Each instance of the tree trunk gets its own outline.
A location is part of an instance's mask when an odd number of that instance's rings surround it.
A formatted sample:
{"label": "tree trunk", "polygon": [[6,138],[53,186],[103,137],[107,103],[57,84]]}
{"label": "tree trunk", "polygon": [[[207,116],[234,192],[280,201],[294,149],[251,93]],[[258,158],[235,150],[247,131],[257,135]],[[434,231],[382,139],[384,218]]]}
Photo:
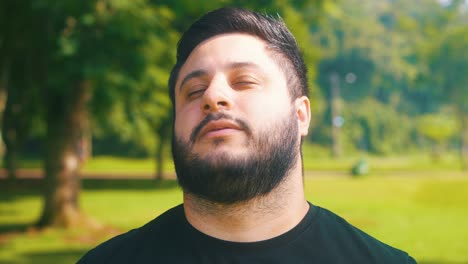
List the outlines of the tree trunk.
{"label": "tree trunk", "polygon": [[12,122],[12,116],[7,116],[12,114],[9,108],[4,112],[3,125],[3,135],[5,150],[4,156],[3,158],[4,166],[7,171],[7,178],[9,182],[13,182],[16,178],[16,171],[18,163],[19,141],[17,133],[16,128]]}
{"label": "tree trunk", "polygon": [[90,89],[90,83],[86,81],[82,81],[78,85],[74,86],[69,95],[60,96],[49,102],[47,106],[47,127],[45,165],[45,183],[44,204],[42,214],[37,224],[40,227],[50,226],[61,227],[86,226],[92,223],[81,212],[79,206],[79,196],[80,188],[79,169],[80,165],[79,158],[79,144],[84,131],[86,130],[87,118],[86,104],[89,99]]}
{"label": "tree trunk", "polygon": [[341,105],[340,84],[339,75],[334,72],[330,74],[331,94],[330,107],[331,105],[332,139],[332,155],[334,158],[338,158],[342,156],[341,132],[342,119],[341,114]]}
{"label": "tree trunk", "polygon": [[18,163],[18,155],[20,148],[22,137],[25,133],[19,133],[18,129],[23,120],[19,113],[21,111],[21,107],[17,101],[18,97],[17,91],[13,90],[7,90],[8,96],[3,113],[2,120],[2,132],[3,142],[5,149],[3,158],[4,166],[7,171],[7,178],[9,182],[13,182],[16,178],[16,171]]}
{"label": "tree trunk", "polygon": [[[0,74],[0,117],[2,118],[0,121],[0,126],[3,127],[3,118],[8,96],[8,89],[10,73],[10,63],[8,59],[9,58],[5,58],[3,62]],[[3,129],[0,129],[0,155],[4,154],[5,152],[5,146],[3,141],[3,137],[1,134]]]}
{"label": "tree trunk", "polygon": [[431,154],[432,160],[435,164],[436,163],[440,162],[443,152],[443,143],[439,141],[435,141],[433,142],[432,143],[432,149]]}
{"label": "tree trunk", "polygon": [[461,113],[461,135],[460,140],[460,158],[461,166],[462,170],[468,170],[468,116]]}
{"label": "tree trunk", "polygon": [[158,143],[156,151],[156,175],[155,179],[158,180],[158,181],[163,179],[163,173],[164,151],[164,145],[163,136],[159,134],[157,135],[158,139]]}
{"label": "tree trunk", "polygon": [[170,139],[169,139],[171,131],[170,127],[172,118],[170,117],[172,116],[163,116],[158,125],[154,127],[155,129],[156,135],[158,139],[158,143],[156,151],[156,180],[162,180],[163,178],[164,151],[164,148],[166,144],[166,142],[170,142]]}

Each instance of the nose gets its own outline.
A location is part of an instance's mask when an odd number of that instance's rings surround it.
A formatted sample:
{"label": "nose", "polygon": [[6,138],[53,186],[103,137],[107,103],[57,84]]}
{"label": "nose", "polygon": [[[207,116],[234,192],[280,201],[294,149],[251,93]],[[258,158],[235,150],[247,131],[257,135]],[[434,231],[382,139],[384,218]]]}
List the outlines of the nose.
{"label": "nose", "polygon": [[228,110],[232,107],[233,103],[232,98],[232,90],[227,81],[223,78],[213,78],[208,88],[204,91],[203,96],[201,107],[203,112],[207,114],[214,112],[219,112],[224,110]]}

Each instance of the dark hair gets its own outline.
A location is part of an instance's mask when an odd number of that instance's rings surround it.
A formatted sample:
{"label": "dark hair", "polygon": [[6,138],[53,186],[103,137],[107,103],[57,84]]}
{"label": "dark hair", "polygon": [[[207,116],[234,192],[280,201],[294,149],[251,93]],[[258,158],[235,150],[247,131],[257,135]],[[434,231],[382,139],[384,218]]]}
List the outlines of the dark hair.
{"label": "dark hair", "polygon": [[308,96],[307,73],[306,67],[304,61],[294,37],[280,18],[277,19],[241,8],[225,7],[209,12],[196,21],[191,26],[182,36],[178,43],[176,63],[173,68],[169,80],[169,94],[173,105],[175,105],[175,87],[180,69],[187,59],[192,51],[202,42],[217,35],[229,33],[245,33],[259,38],[263,40],[267,43],[267,48],[281,56],[272,56],[285,72],[290,88],[290,96],[294,99],[303,95]]}

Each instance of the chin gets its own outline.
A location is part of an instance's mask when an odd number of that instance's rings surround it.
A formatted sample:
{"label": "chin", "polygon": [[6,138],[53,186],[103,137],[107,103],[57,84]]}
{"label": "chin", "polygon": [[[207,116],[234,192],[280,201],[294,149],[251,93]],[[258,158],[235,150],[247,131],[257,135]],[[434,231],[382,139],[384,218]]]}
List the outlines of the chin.
{"label": "chin", "polygon": [[223,149],[213,149],[206,154],[207,155],[199,154],[200,158],[204,160],[209,162],[214,165],[224,165],[229,164],[233,162],[237,162],[240,160],[244,160],[248,159],[248,154],[244,151],[236,151],[231,148],[228,147],[224,148],[223,146]]}
{"label": "chin", "polygon": [[210,140],[209,142],[204,142],[201,144],[196,144],[194,148],[194,153],[201,156],[201,157],[205,157],[215,155],[222,155],[223,153],[230,154],[230,156],[234,156],[243,155],[247,154],[249,152],[248,147],[248,143],[244,141],[235,140],[223,138],[218,138]]}

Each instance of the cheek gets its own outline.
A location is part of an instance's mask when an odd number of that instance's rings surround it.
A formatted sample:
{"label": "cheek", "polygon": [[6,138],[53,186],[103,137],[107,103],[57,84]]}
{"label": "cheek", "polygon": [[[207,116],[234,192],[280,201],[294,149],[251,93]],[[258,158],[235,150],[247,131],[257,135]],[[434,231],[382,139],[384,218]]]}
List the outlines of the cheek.
{"label": "cheek", "polygon": [[184,140],[188,140],[189,136],[193,129],[198,123],[200,118],[200,114],[196,107],[185,107],[181,108],[176,108],[175,117],[175,123],[174,130],[176,136]]}
{"label": "cheek", "polygon": [[290,112],[291,105],[287,99],[274,96],[262,96],[253,101],[243,101],[244,106],[243,109],[246,109],[244,115],[249,119],[251,124],[265,124],[267,125],[273,123],[277,120],[281,119],[285,114]]}

